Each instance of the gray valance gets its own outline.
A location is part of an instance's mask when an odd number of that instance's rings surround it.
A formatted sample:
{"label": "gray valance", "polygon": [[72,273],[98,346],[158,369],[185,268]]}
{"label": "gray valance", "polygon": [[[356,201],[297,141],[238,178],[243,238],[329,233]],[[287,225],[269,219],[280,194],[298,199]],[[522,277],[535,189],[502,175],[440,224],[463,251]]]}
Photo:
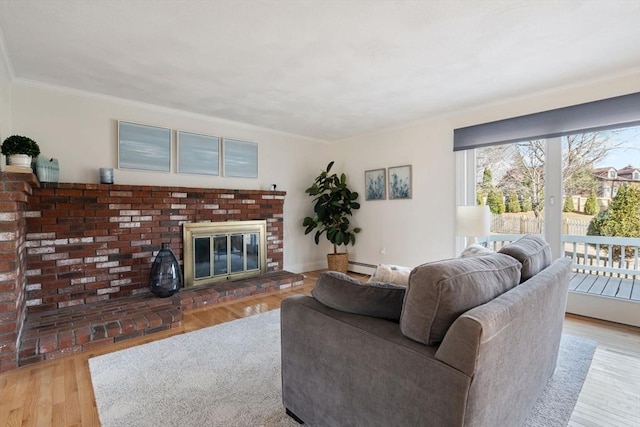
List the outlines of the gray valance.
{"label": "gray valance", "polygon": [[556,137],[578,133],[627,127],[640,125],[640,92],[552,110],[461,128],[454,130],[454,151],[470,149],[493,145]]}

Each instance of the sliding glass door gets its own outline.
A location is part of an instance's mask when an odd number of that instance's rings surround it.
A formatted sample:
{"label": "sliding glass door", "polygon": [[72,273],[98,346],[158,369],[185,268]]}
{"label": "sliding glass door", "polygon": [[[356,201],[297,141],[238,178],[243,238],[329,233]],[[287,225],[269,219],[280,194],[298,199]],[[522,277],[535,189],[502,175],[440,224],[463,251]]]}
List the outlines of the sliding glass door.
{"label": "sliding glass door", "polygon": [[[469,195],[458,204],[487,204],[493,214],[489,244],[496,249],[526,233],[543,234],[552,247],[555,257],[564,256],[572,258],[574,264],[571,287],[572,297],[580,304],[570,302],[576,313],[626,323],[625,318],[637,313],[640,294],[640,126],[579,133],[565,136],[478,148],[472,153],[467,152],[464,157],[475,166],[473,174],[467,173],[468,188],[473,188],[475,201]],[[594,296],[608,299],[593,299]]]}

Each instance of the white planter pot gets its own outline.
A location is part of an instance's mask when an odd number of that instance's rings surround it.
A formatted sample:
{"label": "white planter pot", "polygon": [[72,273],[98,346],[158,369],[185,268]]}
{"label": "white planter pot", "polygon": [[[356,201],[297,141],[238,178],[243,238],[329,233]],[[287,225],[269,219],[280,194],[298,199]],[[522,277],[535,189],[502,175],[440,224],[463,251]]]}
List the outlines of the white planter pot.
{"label": "white planter pot", "polygon": [[26,155],[22,154],[14,154],[8,156],[8,164],[14,166],[18,166],[31,167],[31,160],[32,160],[31,156]]}

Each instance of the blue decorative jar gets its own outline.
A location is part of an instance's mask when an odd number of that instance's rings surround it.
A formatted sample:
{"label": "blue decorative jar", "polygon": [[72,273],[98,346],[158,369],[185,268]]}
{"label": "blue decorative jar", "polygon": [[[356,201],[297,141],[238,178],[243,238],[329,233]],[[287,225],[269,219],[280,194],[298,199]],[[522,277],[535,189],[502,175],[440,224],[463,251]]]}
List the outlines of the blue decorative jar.
{"label": "blue decorative jar", "polygon": [[152,265],[150,276],[150,291],[157,296],[162,298],[171,296],[177,292],[183,285],[182,271],[179,263],[175,255],[169,247],[169,243],[162,243],[162,248],[157,255]]}

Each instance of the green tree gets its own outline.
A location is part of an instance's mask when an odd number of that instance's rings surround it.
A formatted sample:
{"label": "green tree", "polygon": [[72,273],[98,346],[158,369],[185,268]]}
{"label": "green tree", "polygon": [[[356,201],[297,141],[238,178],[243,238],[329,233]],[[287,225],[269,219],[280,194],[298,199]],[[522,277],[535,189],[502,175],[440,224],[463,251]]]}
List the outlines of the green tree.
{"label": "green tree", "polygon": [[522,200],[521,208],[522,212],[529,212],[533,210],[530,196],[527,194],[525,194]]}
{"label": "green tree", "polygon": [[517,213],[521,212],[520,201],[519,201],[517,193],[515,191],[511,191],[509,194],[507,202],[506,211],[512,213]]}
{"label": "green tree", "polygon": [[599,208],[597,201],[596,194],[595,190],[591,190],[590,194],[585,203],[584,209],[584,213],[588,215],[594,215],[598,214]]}
{"label": "green tree", "polygon": [[565,200],[563,206],[563,212],[568,212],[566,213],[572,212],[575,210],[573,201],[573,197],[570,195],[569,195],[565,197]]}
{"label": "green tree", "polygon": [[608,220],[609,214],[609,210],[605,209],[597,214],[597,215],[593,217],[588,226],[587,235],[594,236],[602,236],[603,228],[603,224]]}
{"label": "green tree", "polygon": [[484,196],[483,192],[479,191],[477,191],[476,196],[476,204],[481,206],[486,204],[485,203]]}
{"label": "green tree", "polygon": [[579,194],[584,194],[597,189],[599,184],[594,174],[593,169],[591,164],[587,164],[575,169],[573,173],[569,174],[567,171],[563,171],[563,177],[568,177],[563,181],[564,185],[564,189],[565,193],[574,195]]}
{"label": "green tree", "polygon": [[[619,188],[617,194],[612,200],[608,208],[592,219],[587,232],[588,235],[620,237],[631,237],[635,238],[640,237],[640,188],[633,186],[624,186]],[[620,256],[620,246],[613,246],[613,255],[617,260]],[[627,248],[627,256],[633,256],[633,252],[632,248]]]}
{"label": "green tree", "polygon": [[609,209],[609,216],[608,221],[604,224],[606,235],[624,237],[640,237],[640,188],[632,186],[621,186],[616,195],[611,202]]}
{"label": "green tree", "polygon": [[501,214],[505,212],[505,208],[504,199],[502,193],[493,189],[491,189],[488,194],[487,199],[487,204],[489,207],[491,212],[497,214]]}
{"label": "green tree", "polygon": [[493,186],[492,177],[492,173],[490,169],[485,168],[483,172],[482,182],[481,184],[481,188],[484,192],[488,192]]}

